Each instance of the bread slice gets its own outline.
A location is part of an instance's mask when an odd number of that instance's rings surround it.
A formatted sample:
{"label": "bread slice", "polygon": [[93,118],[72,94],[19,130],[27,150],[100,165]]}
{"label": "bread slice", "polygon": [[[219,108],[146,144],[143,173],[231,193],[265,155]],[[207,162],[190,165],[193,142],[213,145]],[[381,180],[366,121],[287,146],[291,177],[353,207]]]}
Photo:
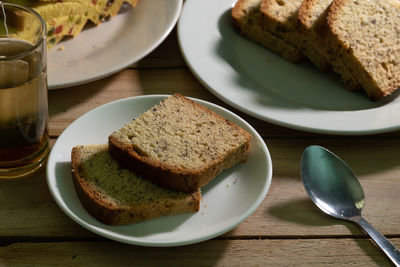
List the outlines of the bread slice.
{"label": "bread slice", "polygon": [[137,176],[132,172],[120,166],[108,153],[108,144],[100,145],[77,146],[72,149],[71,155],[72,171],[74,183],[79,197],[83,205],[88,212],[102,223],[113,225],[129,224],[136,222],[148,220],[159,217],[169,215],[188,212],[194,212],[199,210],[201,195],[199,190],[194,193],[190,194],[169,190],[158,186]]}
{"label": "bread slice", "polygon": [[329,68],[329,64],[323,55],[322,56],[307,37],[299,32],[298,27],[298,12],[303,0],[263,0],[260,7],[262,26],[264,29],[282,37],[286,41],[290,43],[301,50],[305,56],[307,56],[320,70],[326,70]]}
{"label": "bread slice", "polygon": [[310,40],[310,44],[314,49],[318,51],[320,55],[324,56],[328,63],[336,73],[338,73],[346,86],[350,90],[356,90],[360,88],[360,84],[354,76],[349,68],[340,60],[336,56],[332,51],[332,50],[326,42],[324,37],[325,33],[322,32],[320,24],[322,24],[326,18],[329,7],[333,0],[304,0],[300,7],[298,14],[299,23],[299,27],[301,34],[305,35],[308,40]]}
{"label": "bread slice", "polygon": [[[32,0],[10,0],[10,2],[19,4],[33,8],[36,11],[42,16],[46,23],[47,31],[47,48],[49,49],[58,43],[65,37],[75,37],[81,32],[88,21],[90,21],[97,25],[104,21],[107,18],[114,17],[125,2],[134,8],[139,0],[45,0],[36,1]],[[33,22],[28,20],[24,22],[29,25]],[[36,33],[31,32],[31,35]]]}
{"label": "bread slice", "polygon": [[284,40],[279,36],[263,29],[260,24],[260,15],[261,17],[260,8],[261,0],[238,0],[235,4],[232,9],[233,24],[238,32],[244,36],[256,42],[278,54],[287,60],[294,63],[300,62],[304,60],[304,56],[300,50]]}
{"label": "bread slice", "polygon": [[400,58],[400,2],[396,0],[336,0],[332,3],[327,20],[327,26],[329,33],[326,38],[331,44],[330,46],[339,59],[352,69],[353,73],[371,99],[376,100],[393,93],[400,85],[400,66],[399,62]]}
{"label": "bread slice", "polygon": [[111,155],[125,166],[143,177],[164,187],[187,192],[194,192],[209,182],[223,170],[247,159],[251,137],[251,135],[243,129],[199,104],[180,95],[176,94],[163,100],[157,105],[153,107],[109,136],[109,150]]}

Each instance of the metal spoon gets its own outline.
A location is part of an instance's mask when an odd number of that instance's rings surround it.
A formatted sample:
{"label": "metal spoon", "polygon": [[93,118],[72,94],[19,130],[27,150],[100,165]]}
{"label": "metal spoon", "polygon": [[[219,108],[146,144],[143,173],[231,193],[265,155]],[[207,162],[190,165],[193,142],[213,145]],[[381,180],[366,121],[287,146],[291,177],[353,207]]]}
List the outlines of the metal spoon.
{"label": "metal spoon", "polygon": [[393,262],[396,266],[400,266],[400,251],[387,239],[361,216],[361,212],[365,202],[363,189],[358,180],[349,167],[340,159],[334,154],[325,148],[318,146],[309,146],[304,150],[301,160],[301,173],[304,186],[308,194],[314,203],[324,212],[332,216],[357,223],[374,241]]}

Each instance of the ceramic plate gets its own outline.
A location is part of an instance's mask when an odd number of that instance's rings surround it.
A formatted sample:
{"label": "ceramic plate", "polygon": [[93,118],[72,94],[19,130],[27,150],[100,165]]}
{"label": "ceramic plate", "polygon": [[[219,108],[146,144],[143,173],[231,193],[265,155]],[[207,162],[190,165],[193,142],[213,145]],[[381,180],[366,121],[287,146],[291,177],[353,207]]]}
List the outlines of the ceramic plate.
{"label": "ceramic plate", "polygon": [[135,8],[123,8],[118,15],[103,23],[96,27],[86,28],[76,37],[60,43],[48,51],[48,79],[49,89],[53,89],[67,87],[82,84],[108,76],[121,70],[144,57],[156,48],[168,35],[175,25],[181,12],[182,4],[182,0],[170,0],[168,1],[139,1]]}
{"label": "ceramic plate", "polygon": [[240,110],[260,119],[286,127],[312,132],[334,134],[369,134],[392,131],[400,128],[400,99],[395,95],[377,102],[371,102],[362,92],[356,93],[347,91],[337,77],[330,73],[322,73],[310,63],[292,64],[257,44],[241,36],[232,28],[231,9],[236,0],[192,0],[185,2],[181,17],[178,26],[178,34],[179,42],[184,58],[195,75],[209,90],[222,100]]}
{"label": "ceramic plate", "polygon": [[70,155],[72,147],[83,144],[100,144],[106,142],[109,134],[118,129],[154,105],[167,96],[149,95],[124,99],[104,105],[89,112],[76,120],[61,134],[54,145],[50,154],[47,166],[47,180],[50,191],[54,199],[61,209],[73,220],[87,229],[102,236],[118,241],[126,243],[147,246],[175,246],[199,242],[222,234],[232,229],[248,217],[259,205],[264,199],[270,186],[272,173],[272,165],[269,152],[263,140],[251,126],[238,116],[223,108],[210,103],[199,100],[194,100],[205,106],[242,127],[252,134],[251,150],[247,162],[239,164],[232,168],[224,171],[209,184],[202,189],[202,196],[201,209],[196,213],[181,214],[124,226],[109,226],[101,223],[88,214],[80,202],[77,195],[72,181]]}

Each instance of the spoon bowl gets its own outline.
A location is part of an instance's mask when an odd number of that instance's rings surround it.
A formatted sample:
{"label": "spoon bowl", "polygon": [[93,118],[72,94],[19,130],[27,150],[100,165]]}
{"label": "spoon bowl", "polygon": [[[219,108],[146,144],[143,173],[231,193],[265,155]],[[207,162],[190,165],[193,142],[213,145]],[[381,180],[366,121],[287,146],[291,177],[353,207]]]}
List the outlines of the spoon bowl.
{"label": "spoon bowl", "polygon": [[329,151],[319,146],[310,146],[304,151],[301,163],[301,170],[303,182],[305,188],[310,197],[317,206],[326,213],[337,218],[349,220],[349,218],[360,215],[365,202],[364,197],[364,192],[358,180],[352,171],[344,162]]}
{"label": "spoon bowl", "polygon": [[365,202],[364,192],[357,178],[348,165],[330,151],[322,147],[316,145],[307,147],[303,153],[301,160],[301,174],[303,183],[306,191],[314,203],[323,211],[328,214],[337,218],[355,222],[367,233],[392,261],[396,266],[400,266],[400,252],[389,241],[361,216],[361,212],[364,206]]}

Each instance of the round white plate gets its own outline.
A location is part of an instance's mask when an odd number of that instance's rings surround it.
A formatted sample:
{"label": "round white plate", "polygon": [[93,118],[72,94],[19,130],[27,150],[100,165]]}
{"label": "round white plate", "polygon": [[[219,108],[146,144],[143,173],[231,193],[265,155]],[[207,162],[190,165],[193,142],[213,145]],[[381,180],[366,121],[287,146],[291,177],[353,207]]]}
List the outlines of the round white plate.
{"label": "round white plate", "polygon": [[242,111],[260,119],[286,127],[312,132],[334,134],[368,134],[392,131],[400,128],[400,99],[396,95],[377,102],[371,102],[362,92],[354,93],[347,91],[343,85],[335,75],[323,73],[309,63],[292,64],[265,48],[239,35],[232,26],[231,9],[236,0],[191,0],[185,2],[181,17],[178,23],[178,35],[180,47],[184,57],[189,66],[198,79],[213,93],[222,100]]}
{"label": "round white plate", "polygon": [[202,189],[202,198],[200,211],[196,213],[181,214],[124,226],[110,226],[101,223],[88,214],[80,202],[75,190],[71,174],[70,152],[75,145],[96,144],[106,143],[109,135],[166,97],[165,95],[149,95],[124,99],[106,104],[87,113],[76,120],[58,138],[51,151],[47,166],[47,180],[50,191],[54,199],[61,209],[73,220],[87,229],[102,236],[118,241],[126,243],[147,246],[176,246],[199,242],[222,234],[232,229],[248,217],[259,205],[264,199],[270,186],[272,174],[272,165],[269,152],[264,142],[257,132],[246,122],[238,116],[223,108],[201,100],[196,101],[237,124],[251,133],[252,137],[249,157],[247,161],[223,172],[210,183]]}
{"label": "round white plate", "polygon": [[157,47],[168,35],[175,25],[181,12],[182,4],[182,0],[154,1],[146,1],[139,1],[135,8],[127,8],[123,10],[116,16],[96,27],[86,28],[76,37],[60,43],[48,51],[48,81],[49,89],[54,89],[78,85],[102,78],[117,72],[138,61],[147,55]]}

